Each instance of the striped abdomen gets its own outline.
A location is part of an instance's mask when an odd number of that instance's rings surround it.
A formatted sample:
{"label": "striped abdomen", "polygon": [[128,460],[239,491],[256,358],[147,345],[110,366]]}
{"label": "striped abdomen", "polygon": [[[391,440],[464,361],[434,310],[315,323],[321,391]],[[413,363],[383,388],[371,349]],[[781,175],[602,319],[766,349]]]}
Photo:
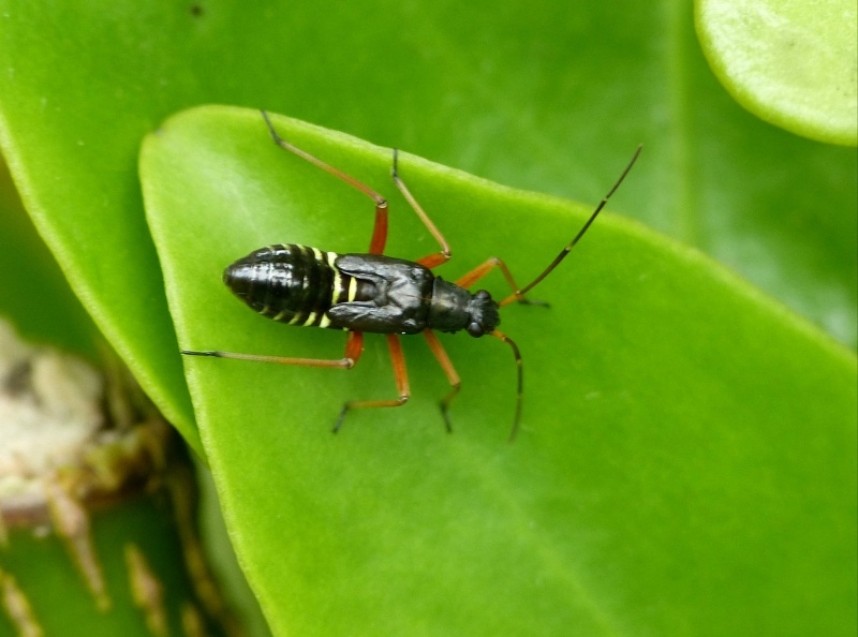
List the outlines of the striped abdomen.
{"label": "striped abdomen", "polygon": [[335,262],[340,255],[310,247],[292,244],[282,245],[278,244],[257,250],[226,268],[223,278],[226,285],[255,311],[273,320],[299,326],[329,327],[332,323],[325,313],[335,304],[354,300],[358,291],[359,283],[356,279],[343,273],[336,267]]}

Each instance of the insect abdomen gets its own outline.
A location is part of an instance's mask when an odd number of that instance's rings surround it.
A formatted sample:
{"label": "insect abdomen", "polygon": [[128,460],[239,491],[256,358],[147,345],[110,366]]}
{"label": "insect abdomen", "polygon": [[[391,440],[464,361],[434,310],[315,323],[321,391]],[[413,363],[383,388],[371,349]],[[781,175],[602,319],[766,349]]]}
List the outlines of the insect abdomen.
{"label": "insect abdomen", "polygon": [[357,283],[351,277],[340,272],[334,264],[339,254],[294,244],[278,244],[257,250],[226,268],[223,279],[232,292],[257,312],[273,320],[299,326],[329,327],[330,321],[326,314],[333,304],[347,300],[350,286],[354,287]]}

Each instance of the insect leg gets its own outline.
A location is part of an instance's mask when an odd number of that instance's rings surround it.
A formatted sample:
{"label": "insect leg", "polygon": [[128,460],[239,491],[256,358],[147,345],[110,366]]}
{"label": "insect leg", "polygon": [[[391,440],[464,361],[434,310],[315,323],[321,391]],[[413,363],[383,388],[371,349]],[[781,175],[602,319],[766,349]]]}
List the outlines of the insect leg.
{"label": "insect leg", "polygon": [[[496,257],[491,257],[484,262],[455,281],[456,285],[465,288],[469,288],[485,276],[495,268],[500,269],[505,279],[511,288],[516,292],[519,288],[506,264],[500,259]],[[547,306],[546,302],[531,300],[515,293],[503,301],[500,305],[502,306],[514,301],[524,304]]]}
{"label": "insect leg", "polygon": [[325,359],[286,357],[271,355],[263,355],[217,351],[201,351],[181,350],[182,355],[221,358],[280,364],[287,365],[349,369],[357,363],[363,351],[363,332],[349,332],[343,357],[339,359]]}
{"label": "insect leg", "polygon": [[446,429],[448,433],[452,433],[452,428],[448,412],[451,401],[459,392],[461,387],[461,381],[448,356],[442,345],[435,334],[432,330],[426,329],[423,334],[431,351],[437,360],[445,374],[452,388],[450,392],[440,401],[440,406]]}
{"label": "insect leg", "polygon": [[451,256],[451,251],[449,245],[444,237],[423,209],[399,175],[398,170],[398,150],[394,148],[393,157],[392,178],[396,186],[407,201],[423,224],[440,245],[441,249],[439,252],[430,254],[418,260],[417,262],[430,269],[442,264],[449,260]]}
{"label": "insect leg", "polygon": [[347,413],[354,409],[384,407],[397,407],[406,403],[410,397],[410,391],[405,360],[398,336],[394,334],[386,334],[399,398],[376,400],[356,400],[345,402],[333,428],[333,433],[337,433],[340,429]]}
{"label": "insect leg", "polygon": [[278,146],[292,153],[328,173],[372,199],[375,204],[375,219],[372,238],[370,244],[369,252],[373,254],[382,254],[386,243],[388,223],[388,205],[386,200],[377,192],[360,181],[294,145],[280,136],[275,129],[266,111],[260,111],[263,117],[273,140]]}

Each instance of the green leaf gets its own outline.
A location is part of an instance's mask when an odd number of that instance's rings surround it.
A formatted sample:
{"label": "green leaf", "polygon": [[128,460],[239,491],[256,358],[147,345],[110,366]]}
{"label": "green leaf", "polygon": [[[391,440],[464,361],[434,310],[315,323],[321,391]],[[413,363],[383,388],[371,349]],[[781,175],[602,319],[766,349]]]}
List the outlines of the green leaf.
{"label": "green leaf", "polygon": [[[414,399],[402,408],[351,412],[339,436],[328,431],[345,399],[393,397],[393,382],[382,339],[369,336],[363,361],[350,373],[198,357],[185,360],[204,440],[244,567],[276,634],[441,634],[577,634],[848,635],[855,631],[856,589],[856,364],[853,356],[698,253],[608,213],[599,220],[565,263],[536,290],[552,307],[505,307],[502,328],[521,345],[526,368],[524,427],[515,445],[506,442],[514,408],[514,367],[508,350],[494,340],[447,335],[443,340],[464,382],[453,408],[454,435],[445,435],[436,400],[447,390],[443,376],[419,338],[405,339]],[[204,106],[173,117],[144,142],[141,169],[148,219],[160,256],[181,347],[325,358],[340,357],[344,336],[336,331],[292,328],[263,319],[232,297],[219,278],[223,267],[246,253],[273,242],[297,242],[337,251],[365,251],[372,225],[372,205],[364,196],[273,144],[258,111]],[[452,279],[492,254],[503,256],[522,281],[534,276],[581,225],[590,207],[507,188],[402,153],[400,174],[452,244],[456,258],[439,271]],[[414,258],[438,249],[389,181],[391,150],[281,116],[273,119],[281,135],[380,190],[391,201],[391,254]],[[618,210],[634,208],[630,190],[622,189],[613,203]],[[500,296],[506,285],[498,275],[485,281]],[[606,190],[623,165],[603,175]]]}
{"label": "green leaf", "polygon": [[855,146],[858,142],[858,8],[853,0],[834,0],[820,4],[796,0],[697,0],[696,19],[702,46],[712,68],[731,95],[748,110],[763,119],[794,133],[825,142]]}
{"label": "green leaf", "polygon": [[46,247],[37,234],[16,193],[6,166],[0,163],[0,236],[6,249],[0,249],[0,288],[2,295],[0,318],[12,321],[17,331],[28,340],[41,343],[50,343],[90,357],[96,357],[97,331],[79,303],[71,293],[56,263],[46,252]]}

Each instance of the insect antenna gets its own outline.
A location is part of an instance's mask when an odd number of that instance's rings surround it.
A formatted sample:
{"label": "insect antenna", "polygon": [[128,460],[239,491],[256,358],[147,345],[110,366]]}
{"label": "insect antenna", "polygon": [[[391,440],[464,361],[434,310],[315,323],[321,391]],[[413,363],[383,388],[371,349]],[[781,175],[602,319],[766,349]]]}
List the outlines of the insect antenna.
{"label": "insect antenna", "polygon": [[531,290],[546,278],[564,259],[587,231],[593,222],[622,183],[641,153],[642,145],[638,145],[632,157],[615,183],[598,204],[586,222],[574,237],[560,252],[545,269],[542,273],[529,283],[502,300],[498,305],[502,307],[514,302],[521,302],[525,294]]}

